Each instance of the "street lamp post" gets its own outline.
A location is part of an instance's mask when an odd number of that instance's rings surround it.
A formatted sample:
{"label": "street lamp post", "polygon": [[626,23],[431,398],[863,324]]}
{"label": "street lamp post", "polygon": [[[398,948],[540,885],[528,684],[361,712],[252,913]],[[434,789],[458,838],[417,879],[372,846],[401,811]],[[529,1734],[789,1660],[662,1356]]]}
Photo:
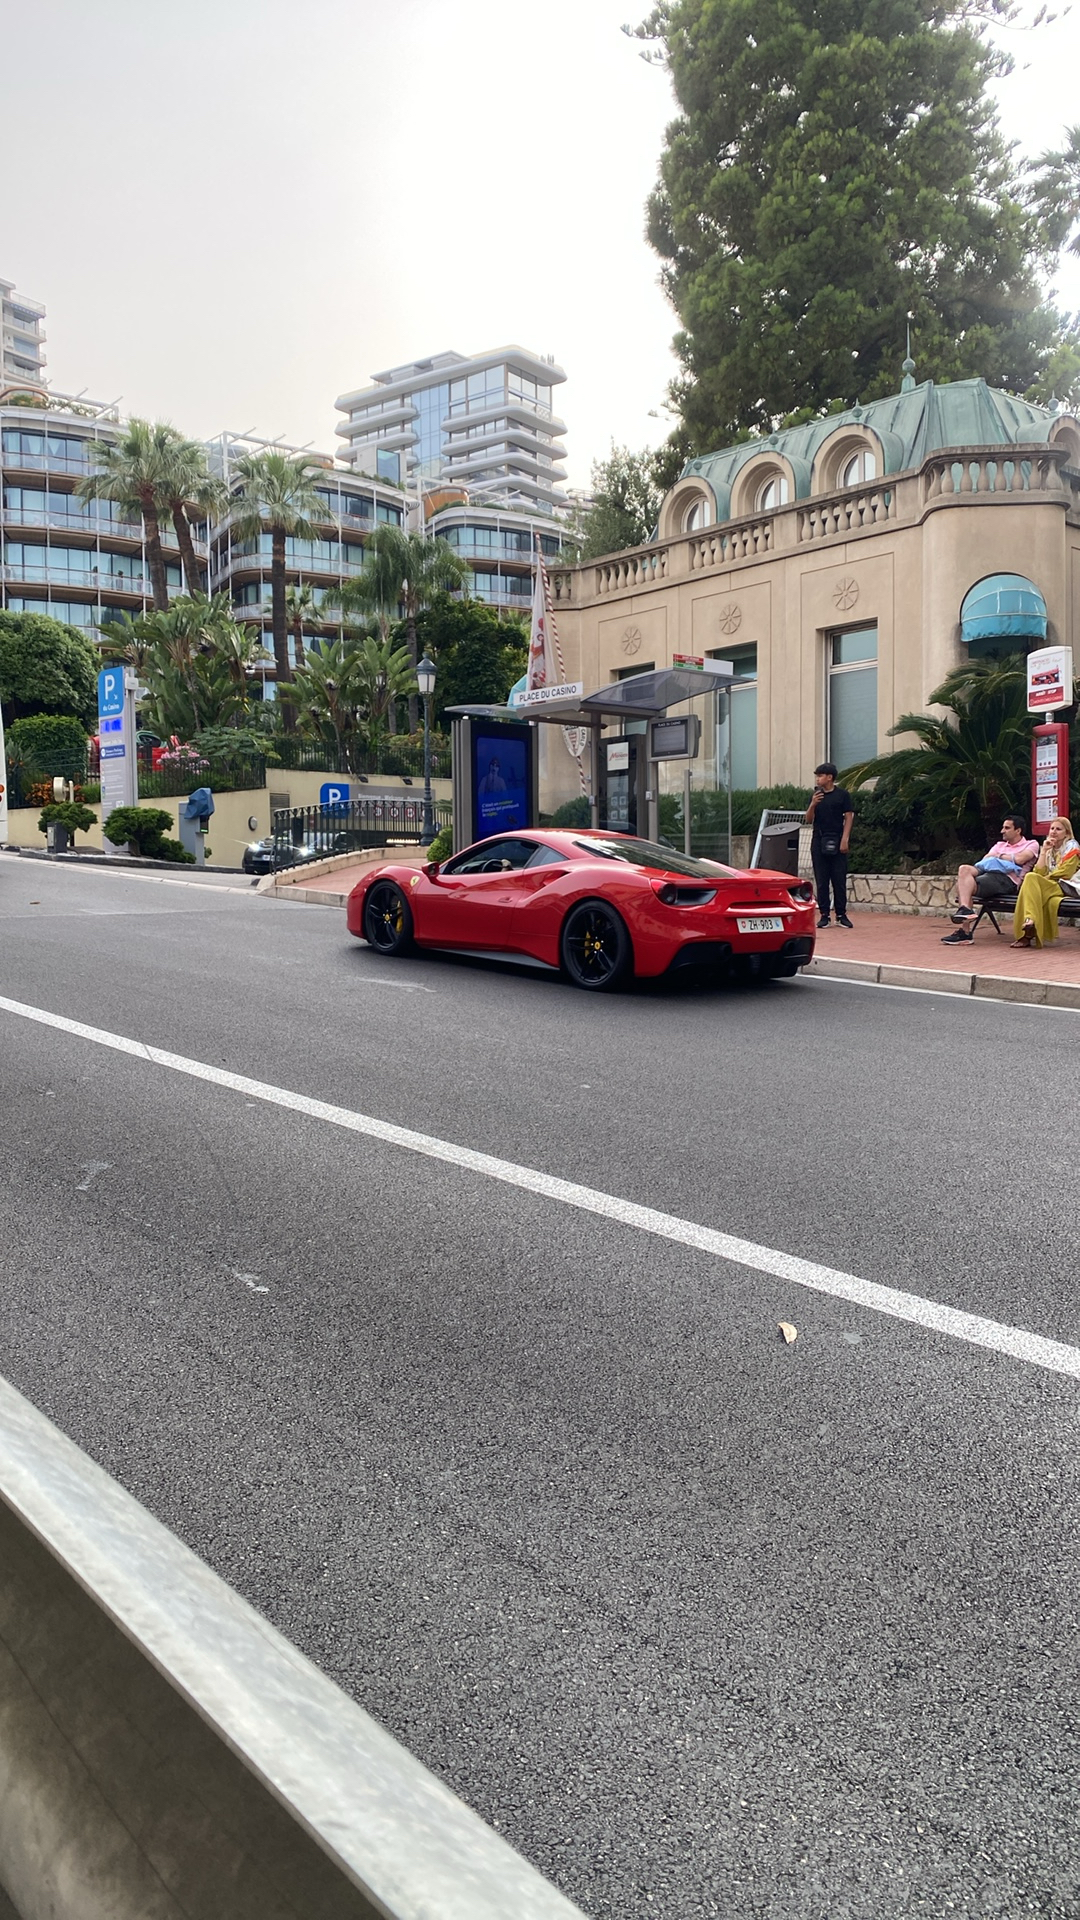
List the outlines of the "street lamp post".
{"label": "street lamp post", "polygon": [[424,705],[424,796],[421,844],[428,846],[435,836],[435,826],[432,801],[430,723],[430,706],[436,678],[436,665],[425,652],[416,669],[417,686]]}

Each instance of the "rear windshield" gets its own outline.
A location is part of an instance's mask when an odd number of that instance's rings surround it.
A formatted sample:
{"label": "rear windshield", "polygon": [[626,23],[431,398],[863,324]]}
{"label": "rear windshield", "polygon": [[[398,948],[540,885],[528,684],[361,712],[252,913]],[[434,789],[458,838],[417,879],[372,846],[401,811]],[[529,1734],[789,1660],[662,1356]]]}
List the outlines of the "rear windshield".
{"label": "rear windshield", "polygon": [[605,838],[576,839],[574,845],[589,855],[621,861],[636,867],[651,868],[703,879],[715,878],[717,874],[730,874],[737,870],[716,862],[691,858],[671,848],[639,838]]}

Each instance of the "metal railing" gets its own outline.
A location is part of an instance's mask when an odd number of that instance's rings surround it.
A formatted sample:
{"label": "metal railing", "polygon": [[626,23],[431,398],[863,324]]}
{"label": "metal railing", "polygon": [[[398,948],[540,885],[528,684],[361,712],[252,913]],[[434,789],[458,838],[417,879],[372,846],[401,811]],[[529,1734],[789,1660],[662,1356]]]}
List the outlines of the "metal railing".
{"label": "metal railing", "polygon": [[[423,778],[423,745],[394,746],[391,742],[373,749],[357,743],[351,751],[340,751],[323,743],[278,735],[273,742],[271,773],[275,775],[283,771],[307,771],[339,774],[346,778],[392,777]],[[452,772],[450,749],[433,747],[431,758],[431,777],[449,779]]]}
{"label": "metal railing", "polygon": [[[273,866],[275,871],[297,864],[301,860],[330,857],[363,849],[383,847],[391,842],[423,844],[424,806],[422,795],[415,798],[371,798],[275,812],[273,819]],[[435,801],[431,807],[436,831],[451,822],[451,803]]]}

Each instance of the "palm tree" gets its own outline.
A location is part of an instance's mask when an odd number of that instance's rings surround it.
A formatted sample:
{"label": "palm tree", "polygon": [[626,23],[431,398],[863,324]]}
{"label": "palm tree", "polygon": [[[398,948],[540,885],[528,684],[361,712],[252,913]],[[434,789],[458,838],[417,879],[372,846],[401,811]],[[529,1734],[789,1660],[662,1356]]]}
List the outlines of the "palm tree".
{"label": "palm tree", "polygon": [[296,667],[302,666],[306,658],[303,640],[303,629],[305,622],[310,625],[321,621],[320,603],[313,588],[307,584],[288,584],[285,595],[287,624],[293,634],[293,647]]}
{"label": "palm tree", "polygon": [[[414,673],[418,659],[416,617],[442,592],[460,589],[468,583],[469,570],[446,540],[408,533],[385,522],[376,526],[367,540],[365,566],[359,577],[343,583],[333,596],[344,612],[376,613],[386,639],[390,620],[401,610],[405,618],[407,656]],[[416,692],[409,696],[409,731],[416,732],[418,714]]]}
{"label": "palm tree", "polygon": [[234,522],[240,539],[258,539],[264,530],[271,532],[271,578],[273,646],[279,695],[283,700],[282,718],[287,731],[295,725],[294,709],[288,699],[288,688],[292,679],[287,642],[286,581],[286,538],[314,539],[314,522],[326,520],[328,508],[314,486],[314,477],[320,470],[301,456],[291,456],[272,448],[240,456],[234,469],[241,488],[233,503]]}
{"label": "palm tree", "polygon": [[404,649],[370,635],[330,640],[308,656],[303,666],[298,668],[292,684],[302,730],[316,733],[334,744],[339,756],[350,771],[356,771],[357,750],[365,733],[369,747],[376,748],[385,730],[387,715],[394,701],[415,691],[416,681]]}
{"label": "palm tree", "polygon": [[160,519],[170,512],[168,474],[178,433],[167,423],[152,423],[132,417],[117,441],[99,441],[94,445],[98,469],[78,482],[76,492],[81,498],[110,500],[125,514],[142,516],[155,610],[163,611],[169,607],[169,597],[160,534]]}
{"label": "palm tree", "polygon": [[946,716],[904,714],[890,730],[890,736],[913,732],[921,744],[872,758],[844,774],[845,785],[856,787],[873,778],[882,790],[924,807],[931,825],[994,841],[1003,811],[1020,805],[1028,787],[1031,749],[1031,722],[1026,710],[1026,670],[1023,656],[971,660],[952,670],[930,697],[933,704],[947,708]]}
{"label": "palm tree", "polygon": [[148,708],[157,729],[166,734],[176,733],[186,740],[209,727],[236,727],[245,720],[250,696],[250,670],[269,660],[257,629],[236,623],[227,594],[203,595],[179,596],[168,609],[100,625],[102,650],[108,660],[125,660],[135,667],[149,694]]}
{"label": "palm tree", "polygon": [[171,444],[167,450],[164,484],[168,508],[180,550],[189,594],[206,593],[206,570],[199,565],[194,551],[189,514],[192,509],[202,515],[222,512],[227,499],[227,490],[222,481],[209,472],[205,447],[174,432]]}

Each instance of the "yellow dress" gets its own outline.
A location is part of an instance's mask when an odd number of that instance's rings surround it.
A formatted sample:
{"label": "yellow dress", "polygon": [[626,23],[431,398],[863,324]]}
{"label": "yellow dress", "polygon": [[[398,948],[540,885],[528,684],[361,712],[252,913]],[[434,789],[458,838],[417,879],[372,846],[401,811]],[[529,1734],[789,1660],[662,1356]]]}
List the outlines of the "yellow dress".
{"label": "yellow dress", "polygon": [[1075,849],[1058,861],[1053,873],[1040,869],[1033,869],[1022,881],[1014,916],[1014,937],[1018,940],[1022,937],[1026,921],[1033,921],[1035,930],[1034,945],[1042,947],[1054,942],[1058,936],[1058,915],[1063,891],[1058,880],[1072,878],[1080,865],[1080,851]]}

